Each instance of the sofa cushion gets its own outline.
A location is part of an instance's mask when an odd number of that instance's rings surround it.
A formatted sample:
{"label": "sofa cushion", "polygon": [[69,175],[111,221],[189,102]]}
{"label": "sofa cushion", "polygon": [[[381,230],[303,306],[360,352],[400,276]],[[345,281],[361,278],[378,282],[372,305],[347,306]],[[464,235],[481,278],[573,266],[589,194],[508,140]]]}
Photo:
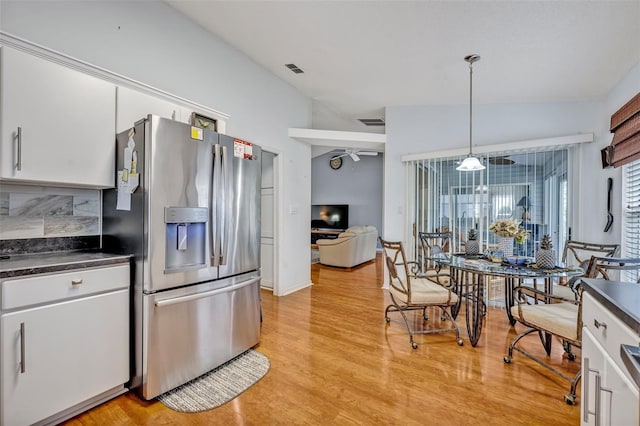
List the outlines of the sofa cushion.
{"label": "sofa cushion", "polygon": [[349,268],[371,260],[375,259],[378,233],[376,228],[372,226],[354,226],[342,233],[335,239],[320,239],[316,241],[320,254],[320,263],[325,265],[343,267]]}

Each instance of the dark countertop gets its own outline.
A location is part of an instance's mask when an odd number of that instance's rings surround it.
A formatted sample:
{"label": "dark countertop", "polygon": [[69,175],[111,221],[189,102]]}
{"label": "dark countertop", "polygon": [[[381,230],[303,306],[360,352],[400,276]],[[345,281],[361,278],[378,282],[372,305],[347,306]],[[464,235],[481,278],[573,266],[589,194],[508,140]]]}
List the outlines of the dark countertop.
{"label": "dark countertop", "polygon": [[57,272],[69,270],[74,270],[129,262],[130,255],[113,254],[96,251],[73,251],[71,252],[56,252],[36,254],[30,254],[12,255],[7,259],[0,259],[0,279],[10,278],[43,273]]}
{"label": "dark countertop", "polygon": [[592,279],[582,278],[582,287],[633,330],[640,335],[640,284],[625,282],[608,281],[601,279]]}

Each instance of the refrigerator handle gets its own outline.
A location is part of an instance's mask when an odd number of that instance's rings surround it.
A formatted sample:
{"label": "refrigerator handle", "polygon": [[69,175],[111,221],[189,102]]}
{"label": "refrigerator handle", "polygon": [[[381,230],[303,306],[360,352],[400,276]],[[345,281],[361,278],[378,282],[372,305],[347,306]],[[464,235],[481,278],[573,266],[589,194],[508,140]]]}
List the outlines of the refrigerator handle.
{"label": "refrigerator handle", "polygon": [[224,293],[228,293],[250,285],[256,282],[260,282],[260,277],[256,277],[246,281],[230,286],[208,291],[194,294],[159,300],[155,301],[155,306],[158,307],[168,306],[213,296]]}
{"label": "refrigerator handle", "polygon": [[218,200],[220,199],[221,151],[221,145],[215,144],[212,151],[212,168],[211,191],[210,209],[211,215],[210,231],[211,265],[214,266],[219,266],[220,254],[220,239],[219,235],[220,229],[220,216],[218,210]]}
{"label": "refrigerator handle", "polygon": [[227,256],[229,236],[229,232],[230,228],[229,223],[231,216],[231,212],[233,199],[232,192],[232,180],[229,154],[227,146],[222,146],[222,162],[223,190],[221,214],[222,218],[221,221],[222,229],[220,235],[221,252],[220,257],[220,265],[226,265],[227,261]]}

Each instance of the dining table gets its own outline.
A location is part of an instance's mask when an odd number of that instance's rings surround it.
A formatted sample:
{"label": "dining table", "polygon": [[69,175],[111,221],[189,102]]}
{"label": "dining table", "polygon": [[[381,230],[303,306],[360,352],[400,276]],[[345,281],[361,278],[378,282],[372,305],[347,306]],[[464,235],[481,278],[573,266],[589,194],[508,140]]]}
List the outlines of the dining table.
{"label": "dining table", "polygon": [[[472,346],[476,346],[480,338],[487,307],[485,299],[485,289],[489,279],[499,278],[504,279],[504,295],[507,318],[511,325],[515,325],[516,321],[511,312],[511,308],[514,304],[514,288],[523,285],[531,286],[535,288],[544,287],[544,293],[553,294],[554,282],[569,281],[571,277],[584,275],[584,269],[576,266],[568,266],[560,265],[550,269],[544,269],[537,267],[532,259],[524,259],[523,264],[513,264],[504,259],[483,255],[467,255],[463,253],[447,253],[441,252],[432,254],[429,259],[437,264],[439,268],[449,268],[450,284],[458,296],[458,302],[452,309],[453,318],[456,318],[464,300],[467,331]],[[551,339],[545,339],[545,349],[550,352]]]}

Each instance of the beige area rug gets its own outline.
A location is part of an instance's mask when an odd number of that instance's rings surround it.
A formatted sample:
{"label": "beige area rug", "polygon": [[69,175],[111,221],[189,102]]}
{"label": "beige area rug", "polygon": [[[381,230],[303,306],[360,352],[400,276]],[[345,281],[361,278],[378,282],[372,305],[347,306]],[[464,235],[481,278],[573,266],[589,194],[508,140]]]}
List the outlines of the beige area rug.
{"label": "beige area rug", "polygon": [[320,261],[320,257],[319,250],[312,249],[311,252],[311,264],[319,263]]}
{"label": "beige area rug", "polygon": [[159,401],[169,408],[179,412],[192,413],[213,409],[233,399],[259,381],[268,371],[270,367],[270,361],[266,356],[254,350],[250,349],[235,358],[203,375],[187,383],[157,397]]}

